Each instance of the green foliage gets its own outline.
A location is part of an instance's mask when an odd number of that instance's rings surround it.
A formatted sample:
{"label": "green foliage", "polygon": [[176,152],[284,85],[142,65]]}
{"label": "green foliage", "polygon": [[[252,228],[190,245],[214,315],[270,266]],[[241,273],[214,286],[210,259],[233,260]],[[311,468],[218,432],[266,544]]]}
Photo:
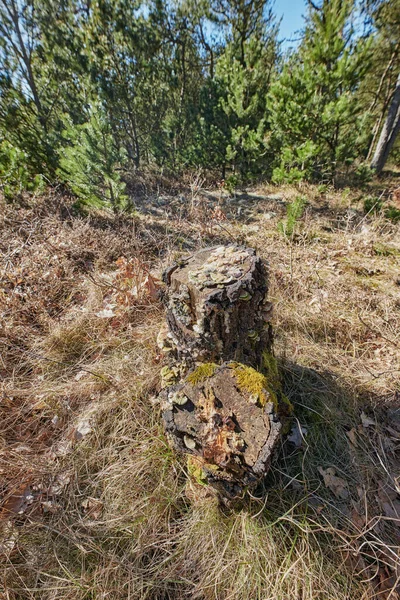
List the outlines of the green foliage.
{"label": "green foliage", "polygon": [[324,0],[319,9],[310,5],[305,35],[297,53],[286,62],[281,73],[272,86],[268,101],[268,106],[273,133],[270,144],[277,150],[278,164],[273,176],[276,181],[322,180],[327,182],[334,179],[339,166],[348,165],[359,155],[362,141],[362,132],[365,119],[358,104],[354,100],[354,94],[360,81],[369,67],[369,42],[362,39],[355,41],[350,23],[354,7],[354,0]]}
{"label": "green foliage", "polygon": [[[400,65],[398,53],[398,4],[384,0],[363,10],[372,24],[367,36],[356,35],[352,29],[356,0],[315,0],[310,6],[302,41],[297,51],[280,59],[276,23],[271,0],[217,0],[166,2],[159,0],[106,0],[83,3],[78,0],[41,0],[0,0],[0,136],[25,153],[24,160],[29,173],[40,173],[53,183],[56,173],[65,172],[65,161],[74,160],[69,149],[87,127],[87,113],[93,100],[103,107],[106,116],[109,154],[117,154],[113,160],[117,166],[130,171],[151,164],[177,172],[190,168],[219,169],[223,179],[228,171],[245,183],[260,175],[271,176],[276,183],[314,180],[327,184],[350,171],[360,182],[368,181],[368,170],[363,166],[386,109]],[[83,190],[83,182],[74,184],[76,193],[85,196],[85,202],[120,202],[121,190],[113,168],[103,176],[108,183],[92,183],[98,191]],[[60,158],[65,159],[60,172]]]}
{"label": "green foliage", "polygon": [[363,204],[365,214],[376,214],[374,215],[382,214],[388,219],[396,223],[400,221],[400,210],[393,205],[389,205],[385,207],[384,202],[382,197],[374,197],[370,196],[364,199],[364,206]]}
{"label": "green foliage", "polygon": [[226,178],[224,183],[224,187],[228,192],[231,195],[233,195],[240,182],[240,178],[237,175],[233,174]]}
{"label": "green foliage", "polygon": [[62,152],[58,174],[67,184],[83,205],[98,207],[111,207],[115,213],[125,207],[127,199],[125,192],[125,185],[122,181],[118,171],[125,158],[124,151],[116,147],[106,117],[98,107],[93,107],[89,121],[82,125],[73,125],[65,130],[64,137],[68,143]]}
{"label": "green foliage", "polygon": [[367,214],[373,213],[377,214],[377,213],[381,212],[383,205],[383,201],[381,197],[379,198],[371,196],[369,196],[364,199],[364,212]]}
{"label": "green foliage", "polygon": [[400,222],[400,210],[397,208],[393,206],[389,206],[385,211],[385,217],[390,220],[396,223]]}
{"label": "green foliage", "polygon": [[286,220],[278,223],[278,230],[287,238],[293,239],[298,221],[302,216],[304,212],[305,207],[307,203],[307,199],[303,196],[298,196],[293,202],[288,204],[286,209],[287,213]]}
{"label": "green foliage", "polygon": [[20,195],[24,191],[34,192],[43,189],[44,185],[43,177],[39,174],[33,175],[28,166],[28,159],[27,154],[4,139],[0,146],[0,188],[6,199],[11,201]]}
{"label": "green foliage", "polygon": [[228,45],[217,63],[216,77],[222,90],[220,104],[229,125],[229,136],[226,147],[226,160],[236,171],[240,172],[242,179],[251,173],[259,171],[265,159],[265,136],[267,128],[266,117],[266,101],[269,85],[269,80],[266,74],[272,70],[275,58],[275,41],[273,36],[267,40],[253,36],[243,43],[243,59],[235,55],[235,44]]}
{"label": "green foliage", "polygon": [[302,144],[292,149],[287,147],[282,149],[281,165],[273,170],[272,181],[278,184],[284,183],[293,184],[312,178],[313,170],[313,162],[316,151],[316,146],[312,141],[308,140]]}

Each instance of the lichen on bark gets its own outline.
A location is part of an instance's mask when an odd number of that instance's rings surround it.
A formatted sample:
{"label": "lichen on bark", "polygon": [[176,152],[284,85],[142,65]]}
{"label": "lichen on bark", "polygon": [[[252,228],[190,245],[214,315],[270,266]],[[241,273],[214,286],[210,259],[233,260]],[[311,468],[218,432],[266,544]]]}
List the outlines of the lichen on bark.
{"label": "lichen on bark", "polygon": [[253,249],[233,244],[203,249],[171,266],[163,275],[166,287],[163,299],[166,311],[167,328],[161,332],[157,341],[173,374],[179,373],[180,380],[174,382],[170,371],[164,371],[164,389],[159,396],[167,438],[177,451],[188,454],[188,474],[193,484],[203,487],[211,486],[222,499],[241,497],[249,487],[254,486],[269,468],[273,452],[278,443],[282,429],[281,416],[290,413],[281,388],[278,368],[272,349],[272,304],[267,300],[268,284],[268,271],[265,263],[258,257]]}

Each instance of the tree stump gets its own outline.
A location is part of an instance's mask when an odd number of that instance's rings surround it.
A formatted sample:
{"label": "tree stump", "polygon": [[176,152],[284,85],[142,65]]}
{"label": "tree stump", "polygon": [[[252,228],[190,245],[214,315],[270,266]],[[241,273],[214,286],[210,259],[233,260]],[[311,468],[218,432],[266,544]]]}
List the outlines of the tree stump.
{"label": "tree stump", "polygon": [[257,367],[261,365],[262,352],[271,349],[272,333],[270,322],[272,311],[272,304],[267,301],[268,279],[266,266],[256,254],[253,249],[235,245],[229,245],[203,249],[169,268],[164,273],[166,288],[164,299],[168,331],[160,336],[160,347],[169,353],[169,362],[184,364],[188,369],[198,362],[216,362],[233,360]]}
{"label": "tree stump", "polygon": [[163,391],[162,407],[165,429],[170,441],[177,450],[190,455],[189,471],[199,485],[213,485],[223,498],[233,499],[242,496],[246,488],[254,486],[269,468],[272,452],[279,440],[281,425],[278,415],[278,398],[264,375],[252,368],[239,363],[231,362],[218,366],[213,363],[206,363],[191,371],[184,381]]}
{"label": "tree stump", "polygon": [[209,485],[216,489],[220,497],[225,500],[242,496],[246,489],[255,485],[269,468],[273,451],[279,441],[282,427],[281,419],[289,412],[289,404],[282,393],[275,359],[272,353],[271,303],[267,300],[268,274],[266,266],[253,249],[232,244],[202,250],[168,268],[164,274],[166,289],[163,299],[166,311],[166,328],[160,333],[158,344],[166,354],[168,364],[162,369],[163,385],[160,400],[167,437],[176,450],[189,456],[188,466],[192,481],[200,486]]}

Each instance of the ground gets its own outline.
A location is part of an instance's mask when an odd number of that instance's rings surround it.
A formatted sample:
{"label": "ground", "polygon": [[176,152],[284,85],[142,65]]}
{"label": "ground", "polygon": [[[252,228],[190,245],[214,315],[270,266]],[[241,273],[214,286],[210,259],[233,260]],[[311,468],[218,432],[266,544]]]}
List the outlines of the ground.
{"label": "ground", "polygon": [[[331,189],[324,186],[277,187],[262,185],[233,194],[202,189],[198,179],[171,192],[148,191],[135,197],[136,210],[132,215],[76,214],[69,198],[56,191],[39,198],[25,198],[13,205],[1,203],[0,373],[1,377],[0,470],[0,599],[198,599],[323,600],[399,598],[400,564],[400,383],[400,225],[363,208],[366,196],[390,198],[397,184],[393,178],[371,183],[368,189]],[[164,364],[156,339],[164,318],[157,292],[162,269],[183,254],[204,246],[238,241],[253,246],[270,263],[270,298],[274,306],[275,351],[282,374],[284,392],[294,406],[291,429],[275,458],[270,474],[239,510],[220,508],[213,497],[189,498],[185,491],[187,464],[170,449],[165,439],[155,396],[161,385],[160,372]],[[285,221],[287,205],[300,195],[307,199],[305,211],[289,238],[278,224]]]}

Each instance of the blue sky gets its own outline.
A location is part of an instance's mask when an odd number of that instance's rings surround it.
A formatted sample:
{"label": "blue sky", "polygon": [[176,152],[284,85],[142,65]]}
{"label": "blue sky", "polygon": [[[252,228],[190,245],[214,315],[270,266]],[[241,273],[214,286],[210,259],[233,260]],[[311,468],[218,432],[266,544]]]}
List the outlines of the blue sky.
{"label": "blue sky", "polygon": [[285,39],[283,46],[283,50],[296,45],[296,41],[289,41],[289,40],[298,38],[299,35],[295,33],[302,29],[304,22],[303,15],[307,14],[307,6],[305,0],[275,0],[274,11],[278,19],[282,17],[279,39]]}

